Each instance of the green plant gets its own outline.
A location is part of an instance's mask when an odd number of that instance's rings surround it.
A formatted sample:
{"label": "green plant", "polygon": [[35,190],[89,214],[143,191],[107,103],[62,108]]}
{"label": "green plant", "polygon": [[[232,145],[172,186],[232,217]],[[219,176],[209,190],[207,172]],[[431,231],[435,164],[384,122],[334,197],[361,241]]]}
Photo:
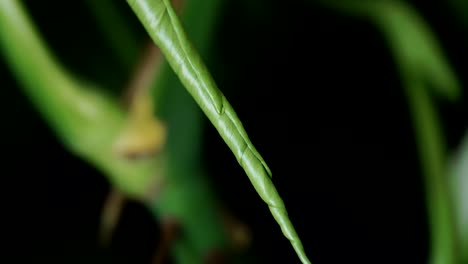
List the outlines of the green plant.
{"label": "green plant", "polygon": [[[119,131],[125,129],[124,114],[110,97],[72,77],[58,63],[37,34],[19,1],[1,1],[2,46],[7,57],[26,92],[69,149],[77,155],[87,160],[110,176],[114,184],[128,195],[144,200],[155,212],[160,219],[175,217],[188,235],[187,239],[195,241],[195,249],[190,249],[187,241],[177,242],[174,247],[179,263],[195,263],[203,256],[203,252],[223,244],[222,231],[213,214],[214,200],[200,179],[194,178],[193,171],[181,171],[173,172],[171,178],[154,177],[154,173],[163,174],[166,166],[166,154],[162,153],[156,157],[139,162],[133,162],[115,155],[111,152],[120,145]],[[131,1],[129,3],[141,19],[179,77],[218,130],[241,164],[261,197],[268,204],[273,215],[282,228],[284,234],[290,241],[303,263],[309,263],[298,237],[287,215],[285,207],[270,178],[271,172],[250,141],[234,111],[225,98],[217,88],[198,54],[191,46],[169,1]],[[148,199],[145,194],[160,184],[161,179],[166,180],[163,198],[157,193]],[[127,137],[141,137],[140,131],[144,130],[149,126],[140,126],[138,121],[137,132],[125,136],[124,141],[133,140]],[[21,51],[26,49],[30,50],[34,58]],[[181,158],[169,158],[169,164]],[[152,111],[151,103],[148,109],[142,111]],[[158,203],[152,203],[155,195]],[[188,200],[193,203],[187,206]],[[22,47],[16,43],[24,43]],[[144,85],[152,85],[151,81]]]}
{"label": "green plant", "polygon": [[[202,263],[210,252],[225,251],[229,238],[217,212],[220,206],[200,164],[200,139],[203,113],[207,116],[232,151],[258,193],[267,204],[271,212],[303,263],[310,263],[293,226],[289,219],[283,202],[271,180],[271,172],[263,159],[250,141],[237,115],[215,83],[203,61],[209,48],[217,12],[223,1],[216,0],[188,1],[182,2],[181,21],[169,1],[127,0],[130,6],[157,46],[149,44],[139,66],[134,67],[138,48],[132,31],[127,28],[111,1],[86,1],[125,71],[136,68],[131,82],[128,86],[129,104],[123,107],[114,95],[106,93],[105,84],[97,85],[77,77],[63,68],[44,42],[19,1],[0,0],[0,42],[4,57],[27,95],[69,151],[87,161],[105,174],[116,189],[113,193],[138,200],[146,205],[163,227],[173,232],[183,228],[184,235],[176,239],[169,234],[168,242],[178,263]],[[374,24],[390,45],[404,87],[415,129],[425,179],[432,245],[431,261],[435,264],[458,263],[465,260],[466,235],[464,224],[463,192],[466,158],[463,145],[456,161],[452,185],[444,178],[448,176],[446,148],[434,104],[432,94],[454,100],[460,96],[461,87],[435,38],[424,21],[410,5],[402,1],[321,1],[322,5],[329,7],[333,10],[363,18]],[[111,231],[117,216],[112,211],[103,217],[103,227]],[[120,33],[110,28],[114,26],[120,28]],[[182,88],[188,89],[192,99]]]}
{"label": "green plant", "polygon": [[144,1],[128,1],[131,6],[155,42],[161,49],[172,67],[191,94],[216,128],[236,157],[239,163],[245,170],[255,188],[261,197],[268,205],[272,214],[281,227],[285,236],[290,240],[299,257],[303,263],[309,263],[303,249],[302,244],[289,219],[283,202],[270,179],[272,173],[263,159],[251,143],[239,119],[225,97],[217,88],[215,83],[195,50],[191,45],[169,1]]}
{"label": "green plant", "polygon": [[414,126],[423,172],[425,176],[425,184],[430,223],[432,250],[431,263],[459,263],[457,252],[458,239],[454,224],[454,213],[451,209],[453,204],[449,192],[447,154],[441,123],[438,119],[435,105],[432,98],[433,95],[440,96],[453,101],[460,97],[461,91],[460,85],[455,74],[444,57],[437,40],[422,17],[417,14],[412,7],[403,1],[392,0],[390,1],[362,1],[358,2],[332,1],[327,3],[332,7],[344,12],[369,19],[385,37],[390,45],[396,61],[405,91]]}

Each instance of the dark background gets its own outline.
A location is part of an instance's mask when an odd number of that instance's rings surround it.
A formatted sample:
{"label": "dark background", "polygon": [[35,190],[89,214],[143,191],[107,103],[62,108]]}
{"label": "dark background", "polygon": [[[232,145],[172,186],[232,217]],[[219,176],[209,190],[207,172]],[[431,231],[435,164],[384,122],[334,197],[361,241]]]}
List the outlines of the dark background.
{"label": "dark background", "polygon": [[[231,0],[226,3],[218,25],[210,68],[219,86],[236,110],[252,140],[273,171],[273,180],[285,202],[292,220],[313,263],[426,263],[429,245],[423,187],[411,122],[399,77],[388,46],[375,28],[366,21],[343,16],[306,2]],[[19,263],[23,257],[33,257],[37,262],[60,263],[148,263],[157,242],[159,231],[150,214],[138,203],[130,203],[126,208],[110,248],[102,249],[96,243],[100,210],[110,186],[105,177],[82,161],[68,154],[22,94],[4,62],[0,61],[3,99],[1,111],[3,118],[1,141],[3,173],[4,212],[6,239],[11,248],[19,251],[14,260],[2,263]],[[253,251],[257,263],[299,263],[294,252],[233,156],[210,124],[206,121],[203,158],[208,175],[216,186],[216,194],[232,212],[249,226],[253,233]],[[42,32],[60,59],[72,70],[99,82],[100,70],[112,64],[112,59],[83,3],[79,1],[49,1],[48,5],[34,1],[25,1]],[[466,82],[467,57],[466,48],[468,31],[457,19],[447,5],[430,1],[413,1],[416,7],[431,25],[464,87]],[[437,100],[450,150],[456,149],[467,126],[467,97],[465,88],[463,98],[455,104]],[[125,82],[125,74],[115,74],[114,85]],[[142,28],[135,26],[140,35],[145,36]]]}

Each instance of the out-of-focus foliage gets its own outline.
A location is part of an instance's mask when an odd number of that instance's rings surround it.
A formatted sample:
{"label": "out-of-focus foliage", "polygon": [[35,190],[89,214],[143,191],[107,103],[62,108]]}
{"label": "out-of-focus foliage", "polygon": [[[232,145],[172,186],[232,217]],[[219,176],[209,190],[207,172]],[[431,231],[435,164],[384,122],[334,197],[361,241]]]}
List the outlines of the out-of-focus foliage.
{"label": "out-of-focus foliage", "polygon": [[461,263],[468,263],[468,191],[468,134],[466,134],[457,151],[454,155],[452,161],[452,166],[450,178],[450,182],[451,192],[454,203],[454,207],[456,215],[457,227],[457,231],[460,235],[460,240],[459,251],[461,254]]}
{"label": "out-of-focus foliage", "polygon": [[109,180],[119,188],[125,191],[129,196],[139,198],[146,192],[148,187],[154,179],[153,171],[161,166],[161,162],[155,159],[134,163],[114,155],[113,150],[114,142],[124,124],[125,115],[112,96],[105,94],[95,85],[76,78],[60,65],[41,37],[19,1],[0,0],[0,38],[3,57],[8,61],[15,76],[20,83],[25,95],[29,98],[65,145],[72,152],[86,160],[110,176]]}

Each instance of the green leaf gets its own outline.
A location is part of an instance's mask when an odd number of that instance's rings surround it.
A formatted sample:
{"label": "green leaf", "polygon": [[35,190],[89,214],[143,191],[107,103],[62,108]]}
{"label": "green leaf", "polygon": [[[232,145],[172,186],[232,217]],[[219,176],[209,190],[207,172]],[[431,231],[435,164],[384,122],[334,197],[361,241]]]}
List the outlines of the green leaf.
{"label": "green leaf", "polygon": [[240,164],[244,169],[254,187],[260,196],[268,205],[275,219],[279,224],[284,234],[290,241],[299,257],[303,263],[310,263],[305,253],[301,242],[289,218],[284,204],[270,178],[271,172],[265,162],[250,141],[243,127],[234,110],[218,88],[202,60],[188,39],[180,22],[168,0],[153,1],[143,0],[126,0],[129,4],[155,43],[161,49],[167,60],[181,81],[217,130],[234,154]]}

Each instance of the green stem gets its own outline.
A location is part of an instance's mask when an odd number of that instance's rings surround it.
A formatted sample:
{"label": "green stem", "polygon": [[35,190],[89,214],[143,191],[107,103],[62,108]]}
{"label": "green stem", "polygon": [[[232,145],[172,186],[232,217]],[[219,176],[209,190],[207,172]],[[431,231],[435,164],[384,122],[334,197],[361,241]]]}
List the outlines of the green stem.
{"label": "green stem", "polygon": [[468,188],[468,132],[466,132],[452,160],[452,167],[450,175],[450,186],[454,203],[457,220],[457,232],[459,235],[459,240],[460,258],[462,264],[468,264]]}
{"label": "green stem", "polygon": [[72,77],[59,63],[40,37],[19,0],[0,0],[0,47],[3,55],[20,85],[24,93],[67,148],[76,155],[86,160],[106,174],[112,183],[130,196],[139,197],[147,192],[147,186],[153,178],[153,172],[160,164],[153,161],[134,163],[120,159],[113,154],[112,149],[115,139],[124,122],[124,114],[114,100],[108,96],[97,92],[98,89],[91,84],[80,81]]}
{"label": "green stem", "polygon": [[[346,13],[370,19],[383,34],[390,46],[405,86],[405,90],[411,114],[415,128],[415,133],[425,186],[431,239],[431,264],[457,264],[457,239],[451,201],[448,186],[448,168],[446,162],[446,148],[441,130],[441,126],[430,97],[433,93],[450,100],[455,100],[461,93],[460,85],[449,63],[444,56],[436,38],[423,18],[408,4],[403,1],[395,0],[387,0],[375,1],[371,0],[355,1],[331,1],[329,6]],[[322,1],[326,6],[328,1]]]}
{"label": "green stem", "polygon": [[399,66],[400,74],[405,85],[405,90],[415,130],[415,138],[417,143],[424,181],[429,222],[429,230],[431,241],[431,250],[430,263],[435,264],[458,264],[457,248],[457,236],[453,208],[453,204],[448,187],[448,177],[447,150],[441,124],[436,113],[436,107],[431,98],[432,93],[449,100],[457,99],[461,93],[460,85],[435,36],[423,18],[409,5],[401,1],[386,1],[375,9],[371,16],[393,48],[392,52]]}
{"label": "green stem", "polygon": [[449,194],[446,158],[446,149],[435,108],[424,86],[415,81],[407,84],[406,91],[412,117],[415,128],[415,133],[424,177],[431,239],[432,243],[431,248],[431,264],[458,264],[456,254],[456,239],[451,198]]}
{"label": "green stem", "polygon": [[217,87],[208,70],[188,39],[181,24],[168,0],[153,1],[143,0],[127,0],[127,1],[154,41],[160,48],[171,66],[181,81],[233,152],[239,163],[244,169],[259,195],[267,204],[271,212],[281,228],[285,236],[289,239],[297,254],[303,263],[310,263],[305,253],[301,242],[289,218],[284,204],[270,178],[271,173],[265,162],[253,146],[235,112],[222,93]]}

